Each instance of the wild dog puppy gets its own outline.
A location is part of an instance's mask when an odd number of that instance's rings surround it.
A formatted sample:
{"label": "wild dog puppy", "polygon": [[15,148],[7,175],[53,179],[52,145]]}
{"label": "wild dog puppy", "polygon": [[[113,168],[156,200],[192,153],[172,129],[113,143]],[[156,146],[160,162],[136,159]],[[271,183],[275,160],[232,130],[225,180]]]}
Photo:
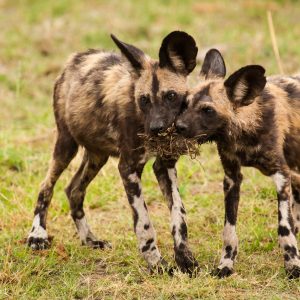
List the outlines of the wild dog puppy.
{"label": "wild dog puppy", "polygon": [[237,254],[238,242],[236,231],[236,225],[240,190],[240,186],[242,181],[241,166],[251,166],[260,170],[263,174],[272,178],[277,188],[278,202],[278,216],[279,224],[278,229],[279,243],[284,253],[284,262],[286,270],[290,277],[300,277],[300,261],[295,234],[299,231],[300,223],[300,77],[271,77],[266,80],[264,67],[256,65],[250,65],[240,69],[224,80],[226,70],[222,55],[216,50],[212,49],[207,54],[202,67],[201,74],[205,80],[192,90],[188,98],[186,110],[179,116],[176,122],[177,130],[186,137],[199,136],[199,143],[215,140],[225,173],[224,183],[225,205],[225,225],[223,233],[223,249],[220,263],[215,273],[221,277],[230,275],[233,271],[233,265]]}
{"label": "wild dog puppy", "polygon": [[[159,53],[159,61],[153,60],[136,47],[122,42],[112,35],[112,39],[121,51],[122,55],[114,53],[91,50],[73,55],[55,84],[53,106],[58,132],[51,163],[46,177],[39,192],[32,229],[28,238],[28,245],[33,249],[43,249],[49,246],[48,235],[46,231],[46,218],[55,183],[74,157],[80,144],[85,150],[81,165],[65,191],[70,202],[71,214],[77,228],[82,244],[97,248],[106,248],[111,246],[108,242],[96,238],[89,228],[83,208],[83,203],[87,187],[107,161],[110,156],[120,156],[119,169],[133,214],[134,227],[141,253],[151,267],[158,265],[163,261],[156,242],[156,237],[141,190],[141,177],[144,166],[148,159],[143,143],[138,134],[156,135],[170,126],[179,112],[187,94],[187,75],[195,68],[197,49],[194,39],[185,32],[175,31],[166,36],[162,43]],[[197,263],[188,247],[185,211],[177,187],[175,161],[157,157],[153,167],[161,189],[168,201],[171,214],[171,226],[174,239],[175,258],[181,270],[191,272]]]}

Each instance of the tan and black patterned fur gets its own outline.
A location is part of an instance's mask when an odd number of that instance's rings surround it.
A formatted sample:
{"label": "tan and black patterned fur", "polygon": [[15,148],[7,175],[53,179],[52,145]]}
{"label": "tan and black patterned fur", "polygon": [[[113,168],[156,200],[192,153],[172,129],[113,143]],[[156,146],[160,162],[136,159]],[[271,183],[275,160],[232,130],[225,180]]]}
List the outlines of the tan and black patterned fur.
{"label": "tan and black patterned fur", "polygon": [[[141,176],[143,168],[149,157],[138,134],[143,133],[155,135],[172,124],[179,112],[187,94],[186,77],[195,68],[197,49],[194,39],[184,32],[176,31],[171,33],[163,40],[159,53],[159,60],[153,60],[136,47],[119,41],[116,37],[111,36],[123,55],[93,50],[73,55],[69,60],[61,75],[57,79],[54,90],[54,101],[53,105],[57,128],[57,139],[48,173],[42,185],[38,198],[32,230],[28,238],[28,245],[34,249],[42,249],[49,246],[46,224],[47,210],[51,200],[54,186],[59,177],[77,153],[78,146],[83,146],[85,153],[80,167],[65,191],[70,203],[71,213],[83,244],[96,248],[110,247],[108,242],[97,239],[92,233],[87,223],[83,208],[83,203],[86,189],[110,156],[120,156],[119,169],[134,217],[134,227],[138,240],[140,251],[151,267],[158,265],[162,260],[156,241],[155,231],[149,218],[147,208],[141,192]],[[171,213],[172,232],[174,237],[176,260],[182,270],[190,272],[197,263],[188,247],[185,213],[176,185],[175,159],[168,162],[158,156],[153,167],[162,189],[169,202]]]}
{"label": "tan and black patterned fur", "polygon": [[223,233],[224,242],[221,260],[216,272],[220,277],[230,275],[233,271],[233,264],[237,254],[238,241],[235,228],[236,224],[240,190],[240,186],[242,181],[241,166],[252,166],[273,179],[277,188],[278,200],[278,227],[279,243],[284,253],[285,268],[290,277],[300,277],[300,262],[299,253],[295,236],[300,228],[300,88],[300,77],[277,76],[266,79],[264,75],[265,71],[261,66],[253,65],[242,68],[224,80],[226,70],[222,56],[217,50],[213,49],[207,53],[201,72],[203,79],[189,94],[186,109],[177,119],[176,124],[178,131],[187,137],[199,136],[199,142],[213,141],[217,143],[218,150],[225,173],[224,182],[225,206],[225,225]]}

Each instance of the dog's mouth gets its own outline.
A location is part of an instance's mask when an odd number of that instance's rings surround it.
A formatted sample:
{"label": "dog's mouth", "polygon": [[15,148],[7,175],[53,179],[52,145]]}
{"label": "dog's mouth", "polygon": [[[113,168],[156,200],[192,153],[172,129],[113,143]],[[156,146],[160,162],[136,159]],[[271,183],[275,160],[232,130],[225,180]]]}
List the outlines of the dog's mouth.
{"label": "dog's mouth", "polygon": [[200,145],[206,143],[206,142],[210,142],[210,135],[209,135],[205,133],[204,133],[200,135],[198,135],[197,141]]}

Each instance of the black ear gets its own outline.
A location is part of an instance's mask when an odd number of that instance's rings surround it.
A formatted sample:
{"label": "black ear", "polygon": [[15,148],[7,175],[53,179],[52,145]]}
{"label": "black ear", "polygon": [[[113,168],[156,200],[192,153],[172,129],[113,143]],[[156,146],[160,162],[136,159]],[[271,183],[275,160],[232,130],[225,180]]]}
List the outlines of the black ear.
{"label": "black ear", "polygon": [[236,106],[244,106],[248,105],[252,103],[256,97],[260,95],[264,88],[266,83],[265,70],[262,66],[256,65],[250,65],[240,69],[231,75],[224,83],[228,97]]}
{"label": "black ear", "polygon": [[182,74],[186,76],[191,72],[192,72],[196,65],[196,58],[198,50],[195,41],[191,36],[184,32],[178,31],[174,31],[167,35],[162,42],[162,44],[159,53],[159,66],[162,68],[168,68],[174,71]]}
{"label": "black ear", "polygon": [[200,73],[200,76],[202,76],[206,79],[217,78],[224,78],[226,74],[226,68],[224,60],[220,52],[216,49],[210,49],[206,54]]}
{"label": "black ear", "polygon": [[137,70],[138,71],[139,71],[144,68],[143,67],[145,59],[145,55],[144,52],[134,46],[130,45],[119,40],[112,34],[111,33],[111,37],[122,53],[127,59],[131,64],[133,68]]}

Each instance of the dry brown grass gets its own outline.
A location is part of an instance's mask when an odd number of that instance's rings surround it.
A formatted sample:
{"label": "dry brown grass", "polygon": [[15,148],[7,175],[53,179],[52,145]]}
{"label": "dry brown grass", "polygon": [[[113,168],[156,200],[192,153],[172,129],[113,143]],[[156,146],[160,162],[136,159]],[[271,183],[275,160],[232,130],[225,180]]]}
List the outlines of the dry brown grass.
{"label": "dry brown grass", "polygon": [[169,159],[178,159],[182,155],[188,155],[192,159],[197,158],[200,154],[200,147],[198,142],[199,136],[192,138],[185,138],[177,133],[174,124],[163,132],[158,134],[157,136],[153,136],[145,134],[138,134],[143,140],[144,146],[150,154],[155,155]]}

